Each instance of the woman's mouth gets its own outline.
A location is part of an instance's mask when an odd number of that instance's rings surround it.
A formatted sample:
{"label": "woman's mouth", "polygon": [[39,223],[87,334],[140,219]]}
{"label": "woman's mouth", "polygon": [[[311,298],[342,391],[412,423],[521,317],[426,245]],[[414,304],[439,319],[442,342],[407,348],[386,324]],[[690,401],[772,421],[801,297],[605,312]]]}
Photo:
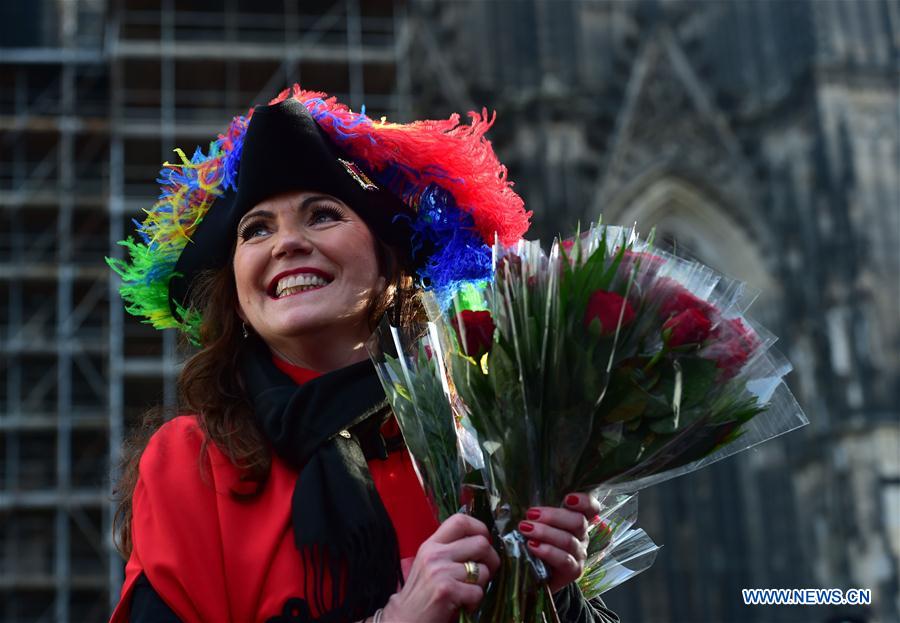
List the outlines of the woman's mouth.
{"label": "woman's mouth", "polygon": [[331,281],[318,275],[307,273],[300,273],[286,276],[277,281],[274,293],[274,298],[278,299],[327,286]]}

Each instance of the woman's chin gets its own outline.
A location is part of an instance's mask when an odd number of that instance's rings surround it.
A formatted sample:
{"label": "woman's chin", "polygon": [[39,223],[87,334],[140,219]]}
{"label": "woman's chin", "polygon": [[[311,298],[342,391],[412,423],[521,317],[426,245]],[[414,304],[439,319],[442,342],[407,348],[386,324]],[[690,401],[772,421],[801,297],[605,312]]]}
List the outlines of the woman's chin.
{"label": "woman's chin", "polygon": [[[307,339],[318,344],[327,336],[342,336],[356,331],[356,325],[366,325],[366,302],[355,297],[339,297],[329,296],[329,289],[324,287],[316,290],[295,294],[279,299],[271,299],[255,311],[250,320],[256,332],[270,345],[277,345],[289,340]],[[345,310],[340,314],[336,314],[334,310]]]}
{"label": "woman's chin", "polygon": [[297,318],[285,319],[276,323],[272,324],[259,333],[266,342],[287,340],[324,334],[329,328],[329,323],[326,318],[306,317],[302,318]]}
{"label": "woman's chin", "polygon": [[269,321],[256,332],[268,343],[282,343],[286,341],[307,340],[317,343],[332,336],[340,334],[346,334],[350,319],[337,317],[325,308],[321,310],[313,308],[301,310],[295,310],[294,313],[280,314],[275,322]]}

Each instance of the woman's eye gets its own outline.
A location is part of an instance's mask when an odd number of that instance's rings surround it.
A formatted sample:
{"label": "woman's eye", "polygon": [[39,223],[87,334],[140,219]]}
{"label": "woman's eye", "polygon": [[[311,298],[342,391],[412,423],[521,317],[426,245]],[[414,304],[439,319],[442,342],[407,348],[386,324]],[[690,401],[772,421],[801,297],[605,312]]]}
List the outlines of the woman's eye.
{"label": "woman's eye", "polygon": [[268,233],[268,228],[262,223],[253,223],[251,222],[241,228],[239,235],[242,240],[247,240],[264,235]]}
{"label": "woman's eye", "polygon": [[333,206],[327,205],[319,205],[313,208],[310,215],[310,222],[313,224],[324,223],[334,221],[342,220],[343,214],[339,208]]}

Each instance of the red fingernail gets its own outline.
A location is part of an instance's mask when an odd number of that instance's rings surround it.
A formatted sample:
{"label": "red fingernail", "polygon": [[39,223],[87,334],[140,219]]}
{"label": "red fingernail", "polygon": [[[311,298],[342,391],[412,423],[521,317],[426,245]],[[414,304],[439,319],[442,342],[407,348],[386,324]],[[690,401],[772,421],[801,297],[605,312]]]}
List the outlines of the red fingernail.
{"label": "red fingernail", "polygon": [[533,531],[534,527],[531,523],[526,521],[522,521],[521,523],[520,521],[519,527],[520,531],[525,532],[529,532]]}
{"label": "red fingernail", "polygon": [[533,548],[536,548],[540,546],[540,542],[538,542],[538,541],[533,539],[528,541],[529,546]]}
{"label": "red fingernail", "polygon": [[565,501],[567,505],[571,506],[575,506],[579,503],[579,499],[578,496],[574,495],[571,495],[567,496]]}
{"label": "red fingernail", "polygon": [[526,516],[528,519],[535,520],[539,519],[541,515],[540,511],[536,509],[530,509],[526,512]]}

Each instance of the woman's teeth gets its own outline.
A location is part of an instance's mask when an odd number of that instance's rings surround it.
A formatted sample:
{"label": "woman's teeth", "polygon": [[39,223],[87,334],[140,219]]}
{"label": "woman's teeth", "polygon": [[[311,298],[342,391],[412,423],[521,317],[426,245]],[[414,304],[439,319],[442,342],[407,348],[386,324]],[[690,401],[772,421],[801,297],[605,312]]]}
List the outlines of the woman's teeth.
{"label": "woman's teeth", "polygon": [[291,275],[281,279],[276,286],[276,298],[279,298],[300,292],[317,288],[328,285],[329,281],[319,276],[306,273],[300,274]]}

